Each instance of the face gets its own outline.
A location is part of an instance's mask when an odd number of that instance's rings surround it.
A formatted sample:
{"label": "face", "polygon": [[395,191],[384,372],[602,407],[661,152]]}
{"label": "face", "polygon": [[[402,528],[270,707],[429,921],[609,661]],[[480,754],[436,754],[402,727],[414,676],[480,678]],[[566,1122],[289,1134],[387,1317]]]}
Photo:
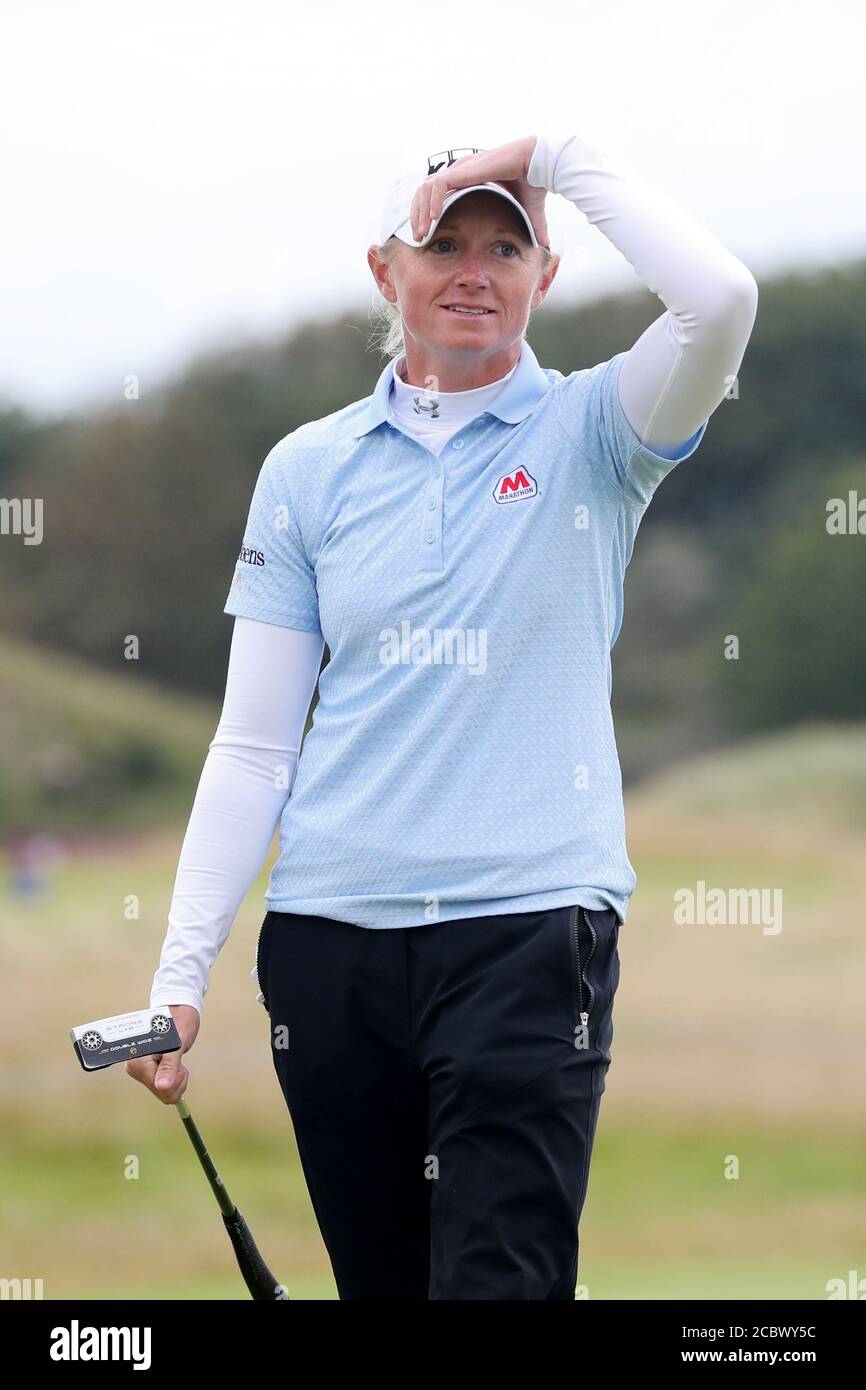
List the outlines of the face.
{"label": "face", "polygon": [[[429,243],[417,249],[397,240],[397,254],[388,266],[381,265],[372,246],[367,258],[382,294],[401,308],[406,346],[406,380],[421,385],[428,376],[436,376],[441,390],[469,389],[505,375],[517,361],[530,311],[541,303],[559,265],[555,256],[547,275],[541,273],[541,251],[533,246],[521,215],[504,199],[485,190],[463,196],[446,211]],[[486,310],[480,314],[460,313],[453,305]]]}

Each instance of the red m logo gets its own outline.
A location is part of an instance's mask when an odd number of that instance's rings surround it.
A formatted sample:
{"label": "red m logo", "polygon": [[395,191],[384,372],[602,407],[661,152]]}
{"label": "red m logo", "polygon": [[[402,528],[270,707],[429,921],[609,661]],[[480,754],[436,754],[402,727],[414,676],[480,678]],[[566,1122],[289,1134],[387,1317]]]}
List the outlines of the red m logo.
{"label": "red m logo", "polygon": [[531,485],[527,476],[523,469],[518,469],[514,474],[505,476],[502,480],[502,485],[500,491],[500,495],[523,488],[529,488]]}
{"label": "red m logo", "polygon": [[499,503],[507,503],[536,495],[538,490],[536,481],[524,468],[519,467],[512,473],[502,476],[498,481],[494,490],[494,499]]}

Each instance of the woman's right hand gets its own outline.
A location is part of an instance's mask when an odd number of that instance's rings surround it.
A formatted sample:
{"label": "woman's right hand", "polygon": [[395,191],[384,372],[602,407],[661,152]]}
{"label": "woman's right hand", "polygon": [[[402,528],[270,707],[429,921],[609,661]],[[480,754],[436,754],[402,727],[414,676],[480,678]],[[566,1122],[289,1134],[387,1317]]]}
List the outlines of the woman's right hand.
{"label": "woman's right hand", "polygon": [[163,1053],[156,1053],[124,1063],[127,1073],[144,1085],[165,1104],[174,1104],[182,1097],[188,1084],[189,1072],[182,1062],[182,1056],[192,1047],[200,1026],[200,1013],[193,1005],[175,1004],[169,1006],[182,1042],[181,1050]]}

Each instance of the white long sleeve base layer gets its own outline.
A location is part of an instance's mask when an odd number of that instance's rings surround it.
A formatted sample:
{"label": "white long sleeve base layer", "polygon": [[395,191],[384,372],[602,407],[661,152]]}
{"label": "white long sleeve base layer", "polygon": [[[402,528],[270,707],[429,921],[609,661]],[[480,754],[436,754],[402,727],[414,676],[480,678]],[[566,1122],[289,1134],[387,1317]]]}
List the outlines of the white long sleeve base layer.
{"label": "white long sleeve base layer", "polygon": [[[180,857],[164,945],[151,992],[151,1005],[192,1004],[201,1014],[211,968],[230,931],[236,912],[261,868],[292,785],[306,719],[320,669],[324,638],[318,634],[242,618],[235,619],[222,715],[204,765]],[[678,206],[614,165],[606,155],[574,136],[563,139],[539,136],[529,170],[529,181],[568,198],[613,242],[667,307],[629,350],[618,377],[623,409],[639,437],[655,451],[673,457],[722,401],[741,363],[756,313],[757,287],[749,271]],[[474,390],[440,394],[440,416],[435,421],[412,405],[416,391],[399,377],[404,358],[396,360],[392,412],[401,425],[437,453],[454,433],[487,407],[509,377]]]}
{"label": "white long sleeve base layer", "polygon": [[567,198],[618,248],[648,287],[666,306],[666,312],[652,323],[629,350],[619,372],[619,393],[623,410],[642,442],[661,455],[673,458],[724,399],[740,367],[757,312],[758,287],[750,271],[687,212],[631,170],[579,136],[538,135],[526,181]]}
{"label": "white long sleeve base layer", "polygon": [[223,710],[205,760],[181,852],[160,961],[152,983],[150,1005],[191,1004],[201,1013],[213,963],[227,938],[239,906],[260,871],[294,779],[305,724],[320,669],[325,640],[320,634],[236,617],[233,630]]}

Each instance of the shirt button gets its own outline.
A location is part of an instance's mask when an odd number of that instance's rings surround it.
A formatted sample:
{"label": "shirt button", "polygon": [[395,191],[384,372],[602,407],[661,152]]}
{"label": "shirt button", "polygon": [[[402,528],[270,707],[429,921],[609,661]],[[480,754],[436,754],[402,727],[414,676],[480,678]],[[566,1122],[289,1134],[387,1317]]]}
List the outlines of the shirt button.
{"label": "shirt button", "polygon": [[428,501],[428,508],[433,509],[436,505],[436,500],[435,496],[431,496]]}
{"label": "shirt button", "polygon": [[460,449],[464,447],[464,442],[462,439],[452,440],[452,448],[456,449]]}
{"label": "shirt button", "polygon": [[441,473],[441,465],[437,463],[434,469],[434,477],[438,479]]}
{"label": "shirt button", "polygon": [[426,538],[427,542],[433,542],[435,539],[435,533],[432,531],[427,531]]}

